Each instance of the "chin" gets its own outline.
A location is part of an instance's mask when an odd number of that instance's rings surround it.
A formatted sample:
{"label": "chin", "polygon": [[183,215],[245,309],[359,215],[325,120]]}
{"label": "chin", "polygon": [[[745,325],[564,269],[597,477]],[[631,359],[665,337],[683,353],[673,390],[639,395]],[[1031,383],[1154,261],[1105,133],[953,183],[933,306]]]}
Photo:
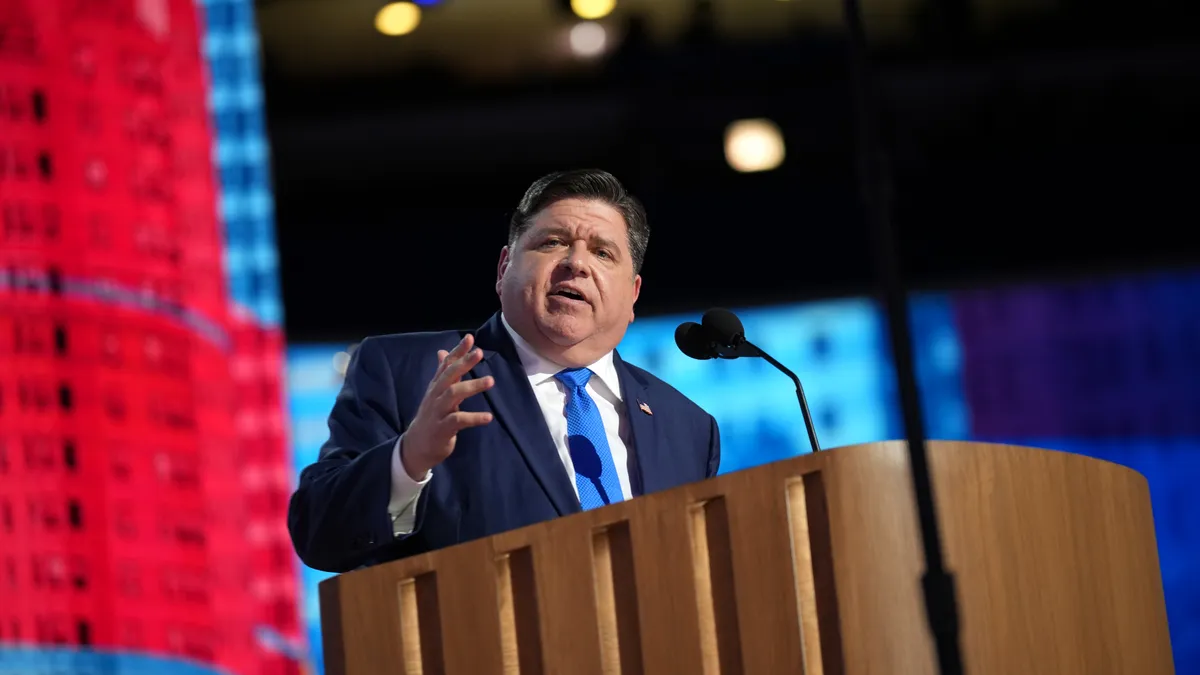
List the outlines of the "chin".
{"label": "chin", "polygon": [[594,333],[594,327],[593,322],[570,316],[552,315],[539,320],[539,327],[544,335],[552,342],[562,347],[567,347],[577,344]]}

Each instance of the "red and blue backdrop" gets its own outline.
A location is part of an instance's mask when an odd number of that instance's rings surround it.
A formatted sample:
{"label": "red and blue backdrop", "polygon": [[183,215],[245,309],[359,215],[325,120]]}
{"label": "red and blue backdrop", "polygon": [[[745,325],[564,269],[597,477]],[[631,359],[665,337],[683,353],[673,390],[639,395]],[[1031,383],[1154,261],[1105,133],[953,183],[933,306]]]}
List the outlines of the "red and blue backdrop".
{"label": "red and blue backdrop", "polygon": [[0,598],[0,673],[197,673],[292,674],[305,668],[298,609],[297,567],[283,523],[292,475],[284,406],[284,346],[252,1],[246,0],[109,0],[4,0],[0,7]]}

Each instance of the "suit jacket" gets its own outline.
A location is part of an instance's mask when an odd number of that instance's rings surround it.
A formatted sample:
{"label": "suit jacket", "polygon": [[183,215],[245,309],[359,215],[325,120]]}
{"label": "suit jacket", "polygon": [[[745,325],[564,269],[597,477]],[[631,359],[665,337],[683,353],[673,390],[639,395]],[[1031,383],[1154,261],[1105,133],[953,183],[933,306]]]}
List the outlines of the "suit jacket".
{"label": "suit jacket", "polygon": [[[305,565],[337,573],[425,552],[581,511],[580,505],[511,339],[497,313],[474,334],[484,358],[466,377],[494,376],[495,384],[488,392],[468,398],[459,409],[494,413],[491,424],[460,431],[453,454],[434,470],[419,499],[412,533],[395,538],[387,509],[391,493],[391,456],[396,442],[414,416],[437,366],[437,350],[454,348],[466,331],[427,332],[374,337],[364,340],[355,352],[328,421],[330,435],[315,463],[305,468],[289,504],[288,525],[294,547]],[[720,460],[719,432],[715,419],[673,387],[613,355],[629,423],[630,476],[634,497],[715,476]],[[652,416],[639,409],[640,402],[650,406]]]}

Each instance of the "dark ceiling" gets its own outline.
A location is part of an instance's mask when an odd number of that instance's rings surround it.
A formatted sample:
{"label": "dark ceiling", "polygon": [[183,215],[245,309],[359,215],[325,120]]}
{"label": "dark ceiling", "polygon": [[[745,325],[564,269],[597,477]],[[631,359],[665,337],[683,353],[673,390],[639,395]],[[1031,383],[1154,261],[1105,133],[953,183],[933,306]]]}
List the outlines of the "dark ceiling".
{"label": "dark ceiling", "polygon": [[[534,177],[563,167],[598,166],[614,171],[646,201],[654,232],[644,272],[643,314],[872,292],[874,276],[855,168],[854,126],[843,30],[796,25],[758,39],[727,39],[717,27],[685,26],[669,41],[641,35],[633,16],[619,16],[625,40],[604,63],[583,72],[529,72],[484,78],[451,59],[411,58],[392,68],[305,69],[272,52],[271,36],[282,29],[264,25],[265,74],[288,333],[293,341],[352,340],[371,333],[477,325],[497,307],[491,289],[508,213]],[[1200,147],[1200,43],[1182,28],[1187,17],[1150,1],[1132,16],[1127,4],[1091,2],[1085,10],[1070,3],[1002,24],[969,23],[977,32],[961,33],[961,8],[913,4],[904,39],[877,40],[873,55],[882,127],[905,273],[913,287],[961,285],[1006,278],[1200,262],[1186,232],[1197,224],[1195,158]],[[776,120],[786,136],[788,160],[774,172],[738,175],[726,166],[721,147],[722,132],[731,119],[762,116]],[[279,0],[261,12],[277,23],[289,0]]]}

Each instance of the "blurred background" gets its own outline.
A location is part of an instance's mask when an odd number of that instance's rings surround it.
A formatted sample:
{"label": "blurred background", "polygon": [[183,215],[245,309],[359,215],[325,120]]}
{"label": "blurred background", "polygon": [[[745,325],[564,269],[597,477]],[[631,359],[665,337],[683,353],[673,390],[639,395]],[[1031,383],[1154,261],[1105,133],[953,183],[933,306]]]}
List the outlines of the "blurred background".
{"label": "blurred background", "polygon": [[[480,326],[498,307],[491,288],[509,214],[530,182],[550,170],[596,166],[615,172],[647,205],[653,230],[638,317],[620,348],[623,357],[666,379],[716,416],[723,432],[723,473],[809,451],[789,382],[762,362],[693,362],[674,348],[673,328],[715,305],[737,310],[754,340],[801,375],[824,447],[904,436],[856,162],[858,122],[840,0],[208,0],[0,0],[0,674],[223,673],[277,675],[322,671],[315,572],[295,560],[283,520],[298,470],[314,460],[350,354],[367,334]],[[1195,7],[1163,0],[863,0],[877,106],[866,112],[879,126],[910,309],[925,417],[931,438],[995,440],[1082,453],[1136,468],[1150,483],[1177,672],[1200,674],[1200,502],[1191,494],[1200,480],[1200,250],[1194,243],[1200,108],[1200,38]]]}

